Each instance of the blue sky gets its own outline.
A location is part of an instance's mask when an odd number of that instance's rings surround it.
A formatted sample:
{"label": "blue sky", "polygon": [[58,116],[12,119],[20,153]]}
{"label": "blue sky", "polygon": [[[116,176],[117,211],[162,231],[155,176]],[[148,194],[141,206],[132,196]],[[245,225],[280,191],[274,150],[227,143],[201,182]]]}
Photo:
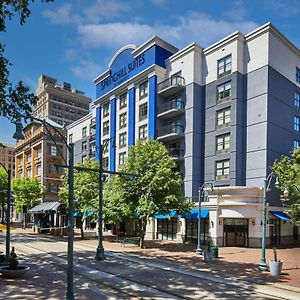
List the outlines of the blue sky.
{"label": "blue sky", "polygon": [[[6,46],[6,55],[13,65],[10,69],[10,79],[14,82],[22,80],[35,92],[39,74],[44,74],[57,78],[59,82],[70,82],[72,86],[85,92],[90,97],[94,100],[95,94],[93,79],[105,70],[110,60],[116,51],[126,44],[141,44],[153,35],[157,35],[180,48],[194,41],[204,47],[237,30],[246,33],[263,24],[270,21],[300,49],[300,29],[300,2],[296,0],[188,0],[81,0],[57,0],[52,3],[35,3],[31,4],[32,15],[22,27],[19,23],[17,17],[7,23],[7,32],[0,35]],[[14,143],[12,136],[15,127],[4,118],[0,118],[0,141]]]}

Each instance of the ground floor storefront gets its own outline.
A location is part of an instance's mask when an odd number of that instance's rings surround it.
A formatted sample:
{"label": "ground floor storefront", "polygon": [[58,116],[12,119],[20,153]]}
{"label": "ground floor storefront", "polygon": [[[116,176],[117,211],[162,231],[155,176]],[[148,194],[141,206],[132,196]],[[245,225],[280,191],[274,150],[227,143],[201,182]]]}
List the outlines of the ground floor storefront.
{"label": "ground floor storefront", "polygon": [[[233,187],[222,187],[209,192],[208,201],[201,203],[200,234],[200,244],[207,244],[208,243],[220,246],[229,247],[261,247],[261,242],[263,223],[262,219],[263,205],[262,188]],[[174,240],[187,243],[197,243],[198,241],[198,203],[195,203],[195,208],[190,211],[190,213],[183,217],[172,212],[170,214],[158,215],[148,223],[147,228],[146,239],[169,240]],[[297,244],[299,240],[299,232],[298,227],[293,225],[289,217],[284,211],[282,207],[267,205],[266,241],[266,245],[270,247],[274,247]]]}

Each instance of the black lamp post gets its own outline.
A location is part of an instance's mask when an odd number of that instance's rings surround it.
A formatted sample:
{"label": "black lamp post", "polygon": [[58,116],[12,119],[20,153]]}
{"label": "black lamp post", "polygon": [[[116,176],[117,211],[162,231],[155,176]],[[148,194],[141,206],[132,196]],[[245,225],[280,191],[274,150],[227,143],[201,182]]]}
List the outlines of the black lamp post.
{"label": "black lamp post", "polygon": [[[69,187],[68,208],[68,212],[69,216],[67,230],[68,228],[68,238],[67,261],[67,287],[66,300],[74,300],[73,273],[73,248],[74,238],[73,234],[74,230],[74,221],[73,217],[74,211],[74,144],[72,143],[68,144],[67,140],[57,128],[49,123],[45,119],[41,119],[34,117],[30,118],[44,125],[55,145],[57,146],[55,139],[52,136],[48,128],[48,126],[54,130],[61,138],[66,146],[68,150],[69,155],[68,162],[68,181]],[[22,123],[20,121],[16,123],[16,131],[13,137],[20,140],[24,139]],[[24,116],[19,116],[19,118],[29,119],[25,116]],[[62,158],[64,158],[63,154],[61,152]]]}
{"label": "black lamp post", "polygon": [[204,189],[206,186],[210,186],[210,187],[213,192],[213,183],[209,182],[206,182],[202,184],[198,191],[199,195],[198,193],[198,227],[197,242],[197,246],[196,253],[198,254],[202,254],[201,241],[201,202],[203,195]]}
{"label": "black lamp post", "polygon": [[7,179],[8,180],[7,185],[7,201],[6,220],[6,257],[8,260],[10,253],[10,231],[11,219],[10,215],[11,205],[11,170],[6,169],[6,167],[0,161],[0,164],[2,167],[6,172],[8,176]]}

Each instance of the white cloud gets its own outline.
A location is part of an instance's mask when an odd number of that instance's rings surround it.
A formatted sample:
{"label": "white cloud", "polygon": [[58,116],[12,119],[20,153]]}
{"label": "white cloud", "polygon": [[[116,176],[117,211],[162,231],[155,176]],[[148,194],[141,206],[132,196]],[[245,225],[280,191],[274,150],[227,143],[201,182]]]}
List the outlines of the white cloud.
{"label": "white cloud", "polygon": [[273,1],[268,0],[266,4],[267,4],[268,8],[270,9],[276,14],[282,17],[292,17],[297,15],[300,11],[300,4],[298,0],[294,1],[288,0],[290,1],[276,0],[271,0]]}
{"label": "white cloud", "polygon": [[71,70],[75,76],[81,79],[86,80],[91,80],[95,78],[96,76],[102,72],[102,68],[96,63],[91,59],[83,59],[79,61],[76,61],[76,65],[71,66]]}
{"label": "white cloud", "polygon": [[43,15],[47,17],[53,24],[62,25],[64,25],[78,22],[80,20],[80,16],[72,12],[73,7],[72,4],[68,3],[61,6],[55,10],[52,10],[48,9],[43,12]]}
{"label": "white cloud", "polygon": [[240,21],[244,20],[245,17],[247,12],[245,6],[244,8],[244,4],[243,0],[238,0],[236,1],[235,1],[230,9],[224,13],[224,16],[228,18],[229,20]]}
{"label": "white cloud", "polygon": [[120,15],[121,13],[126,12],[131,10],[131,6],[127,3],[125,1],[115,0],[105,1],[107,0],[98,0],[93,4],[84,9],[84,11],[85,19],[91,22],[98,22],[104,19],[112,19]]}
{"label": "white cloud", "polygon": [[153,35],[157,35],[174,44],[179,47],[185,46],[189,43],[194,41],[205,47],[216,41],[237,30],[246,33],[251,31],[259,25],[251,21],[240,21],[230,22],[226,20],[217,20],[208,15],[201,13],[189,13],[185,16],[177,19],[177,24],[171,25],[160,23],[156,23],[151,26],[147,24],[135,23],[128,23],[114,22],[103,24],[94,24],[80,25],[78,28],[79,38],[83,46],[88,47],[102,47],[115,49],[129,43],[134,43],[139,44],[143,42]]}

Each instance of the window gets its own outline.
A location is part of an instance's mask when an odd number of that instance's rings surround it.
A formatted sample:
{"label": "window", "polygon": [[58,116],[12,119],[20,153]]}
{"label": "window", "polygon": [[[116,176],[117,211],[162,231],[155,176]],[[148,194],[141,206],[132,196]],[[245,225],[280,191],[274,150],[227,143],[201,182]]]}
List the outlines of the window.
{"label": "window", "polygon": [[52,174],[59,174],[59,167],[58,167],[54,165],[50,164],[49,167],[49,173]]}
{"label": "window", "polygon": [[41,165],[37,165],[39,166],[36,166],[36,175],[41,175]]}
{"label": "window", "polygon": [[73,143],[73,134],[71,134],[73,133],[69,134],[69,144],[72,143]]}
{"label": "window", "polygon": [[147,125],[142,125],[144,126],[140,126],[139,129],[139,139],[142,140],[147,139],[148,134]]}
{"label": "window", "polygon": [[294,140],[294,148],[299,147],[300,145],[300,144],[299,140]]}
{"label": "window", "polygon": [[296,80],[299,84],[300,82],[300,69],[298,68],[296,68]]}
{"label": "window", "polygon": [[230,134],[223,134],[225,135],[217,136],[216,139],[216,151],[218,152],[222,152],[230,149]]}
{"label": "window", "polygon": [[126,134],[127,136],[126,132],[124,133],[119,134],[119,147],[125,147],[126,145]]}
{"label": "window", "polygon": [[50,183],[49,186],[49,192],[52,193],[57,193],[58,191],[58,185],[55,183]]}
{"label": "window", "polygon": [[228,108],[226,108],[219,111],[217,111],[217,127],[224,127],[230,123],[230,107]]}
{"label": "window", "polygon": [[139,119],[140,121],[146,119],[147,117],[147,115],[148,103],[145,103],[139,106]]}
{"label": "window", "polygon": [[296,92],[295,93],[295,103],[294,103],[296,107],[300,108],[300,93]]}
{"label": "window", "polygon": [[108,157],[104,157],[102,161],[102,167],[106,169],[108,168],[109,158]]}
{"label": "window", "polygon": [[26,171],[26,176],[27,178],[31,178],[31,168],[28,168]]}
{"label": "window", "polygon": [[27,158],[27,162],[31,162],[32,161],[32,157],[31,153],[28,153]]}
{"label": "window", "polygon": [[126,152],[121,152],[123,153],[119,153],[119,165],[123,165],[125,162],[125,160]]}
{"label": "window", "polygon": [[230,160],[223,160],[221,161],[217,161],[216,164],[216,179],[227,179],[229,176],[230,164]]}
{"label": "window", "polygon": [[218,77],[221,77],[230,73],[231,73],[231,68],[232,66],[231,61],[232,63],[231,55],[228,56],[219,60],[218,61]]}
{"label": "window", "polygon": [[82,152],[87,151],[87,141],[83,141],[82,144]]}
{"label": "window", "polygon": [[53,156],[57,156],[58,153],[57,148],[56,146],[50,146],[50,154]]}
{"label": "window", "polygon": [[119,128],[123,128],[127,126],[127,113],[124,113],[120,115],[119,118]]}
{"label": "window", "polygon": [[231,95],[231,82],[227,82],[222,84],[218,86],[217,87],[217,100],[220,101],[228,99]]}
{"label": "window", "polygon": [[119,109],[125,108],[127,105],[127,93],[123,93],[125,94],[120,95],[119,101],[120,99],[119,105]]}
{"label": "window", "polygon": [[87,127],[86,126],[82,128],[82,138],[85,138],[87,135]]}
{"label": "window", "polygon": [[109,115],[109,103],[105,104],[103,106],[103,117],[105,117]]}
{"label": "window", "polygon": [[103,123],[103,135],[107,135],[109,132],[109,121],[107,121]]}
{"label": "window", "polygon": [[103,139],[102,148],[103,153],[107,153],[109,149],[109,139],[105,139],[104,141]]}
{"label": "window", "polygon": [[300,130],[300,118],[296,116],[294,118],[294,130],[299,132]]}
{"label": "window", "polygon": [[139,97],[140,99],[147,96],[148,94],[148,81],[146,81],[142,83],[139,86]]}
{"label": "window", "polygon": [[82,155],[81,162],[83,163],[85,159],[87,156],[88,155]]}

